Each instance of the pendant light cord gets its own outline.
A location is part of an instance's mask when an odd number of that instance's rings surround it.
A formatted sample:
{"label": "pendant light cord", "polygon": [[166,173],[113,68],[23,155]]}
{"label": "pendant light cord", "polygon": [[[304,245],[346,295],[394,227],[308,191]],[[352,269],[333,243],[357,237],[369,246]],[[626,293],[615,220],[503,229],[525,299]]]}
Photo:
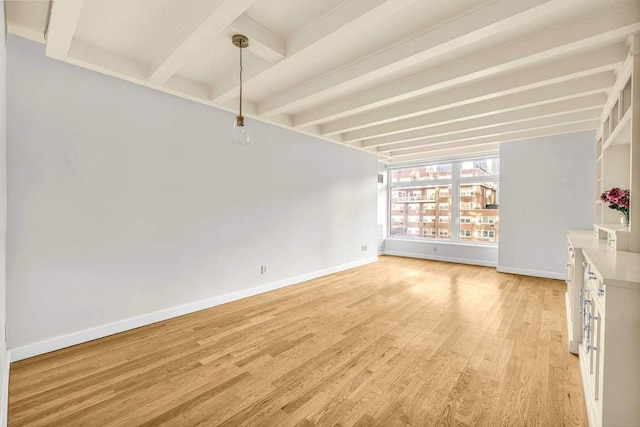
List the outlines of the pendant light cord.
{"label": "pendant light cord", "polygon": [[242,117],[242,104],[243,84],[243,68],[242,53],[243,49],[241,45],[240,48],[240,87],[239,108],[239,116]]}

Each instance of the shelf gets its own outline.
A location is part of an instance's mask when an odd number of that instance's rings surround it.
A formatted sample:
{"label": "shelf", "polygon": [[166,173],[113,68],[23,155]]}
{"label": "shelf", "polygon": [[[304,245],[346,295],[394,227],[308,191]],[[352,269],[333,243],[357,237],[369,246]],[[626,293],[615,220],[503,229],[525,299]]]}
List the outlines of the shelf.
{"label": "shelf", "polygon": [[629,232],[629,228],[624,226],[620,224],[594,224],[595,227],[602,230],[606,232],[612,233]]}
{"label": "shelf", "polygon": [[616,127],[606,140],[603,145],[603,151],[609,147],[615,145],[623,145],[630,144],[631,138],[631,120],[632,112],[633,108],[630,108],[625,114]]}

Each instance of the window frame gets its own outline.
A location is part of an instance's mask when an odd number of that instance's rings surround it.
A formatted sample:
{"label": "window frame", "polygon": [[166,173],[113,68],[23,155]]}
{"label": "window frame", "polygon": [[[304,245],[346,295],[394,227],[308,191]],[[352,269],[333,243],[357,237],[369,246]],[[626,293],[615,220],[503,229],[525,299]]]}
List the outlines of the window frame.
{"label": "window frame", "polygon": [[[460,235],[460,205],[461,201],[460,184],[480,182],[496,182],[499,192],[500,184],[500,175],[473,176],[465,177],[460,176],[462,163],[484,160],[500,160],[499,154],[483,156],[478,156],[454,159],[441,159],[437,161],[421,163],[387,166],[387,213],[388,223],[386,239],[395,240],[403,240],[450,244],[472,245],[497,247],[500,242],[487,242],[463,240]],[[403,237],[391,236],[391,197],[393,189],[417,187],[436,187],[445,185],[449,187],[449,239],[422,237],[419,232],[417,237]],[[415,167],[444,165],[442,164],[451,164],[451,179],[444,179],[403,182],[391,182],[391,171],[394,170]],[[438,190],[436,200],[424,200],[424,202],[435,202],[438,209],[440,192]]]}

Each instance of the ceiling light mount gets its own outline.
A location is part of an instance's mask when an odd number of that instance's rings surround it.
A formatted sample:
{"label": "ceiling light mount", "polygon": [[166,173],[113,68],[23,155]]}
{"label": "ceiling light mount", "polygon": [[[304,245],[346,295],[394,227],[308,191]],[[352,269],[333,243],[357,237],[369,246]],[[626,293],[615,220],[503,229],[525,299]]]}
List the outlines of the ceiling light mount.
{"label": "ceiling light mount", "polygon": [[247,48],[249,45],[249,41],[247,37],[243,35],[239,34],[235,34],[237,35],[233,35],[232,40],[233,45],[239,48]]}

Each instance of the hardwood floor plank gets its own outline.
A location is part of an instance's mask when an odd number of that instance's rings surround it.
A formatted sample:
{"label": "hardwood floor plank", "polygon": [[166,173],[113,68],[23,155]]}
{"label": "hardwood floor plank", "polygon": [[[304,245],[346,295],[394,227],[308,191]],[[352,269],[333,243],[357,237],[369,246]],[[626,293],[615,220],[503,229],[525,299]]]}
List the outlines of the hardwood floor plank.
{"label": "hardwood floor plank", "polygon": [[563,282],[498,273],[489,268],[386,256],[376,263],[158,323],[12,364],[10,373],[9,426],[63,425],[68,426],[193,426],[310,426],[541,425],[588,425],[577,358],[567,352]]}

